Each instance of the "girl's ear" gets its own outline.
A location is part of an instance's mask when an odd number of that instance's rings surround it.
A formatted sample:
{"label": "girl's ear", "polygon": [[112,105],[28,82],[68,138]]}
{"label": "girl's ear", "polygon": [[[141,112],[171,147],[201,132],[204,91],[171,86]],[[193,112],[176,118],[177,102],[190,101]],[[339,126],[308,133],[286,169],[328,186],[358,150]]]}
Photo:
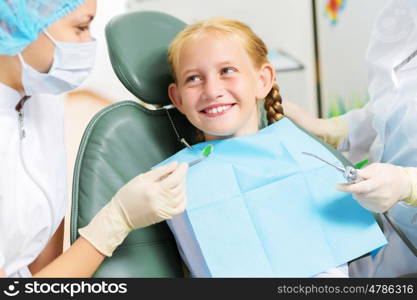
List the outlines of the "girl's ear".
{"label": "girl's ear", "polygon": [[264,63],[266,64],[263,64],[258,72],[258,82],[257,91],[256,95],[257,99],[264,99],[268,94],[272,88],[273,84],[274,84],[276,75],[274,67],[269,63]]}
{"label": "girl's ear", "polygon": [[178,88],[177,84],[175,83],[171,83],[168,88],[168,93],[169,97],[172,102],[176,107],[179,111],[183,113],[182,108],[182,103]]}

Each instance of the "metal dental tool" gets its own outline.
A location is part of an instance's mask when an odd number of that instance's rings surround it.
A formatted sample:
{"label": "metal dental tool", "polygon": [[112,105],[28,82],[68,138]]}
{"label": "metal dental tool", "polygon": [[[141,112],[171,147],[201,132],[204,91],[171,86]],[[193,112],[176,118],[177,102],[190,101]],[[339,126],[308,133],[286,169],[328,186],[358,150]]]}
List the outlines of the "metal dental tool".
{"label": "metal dental tool", "polygon": [[320,160],[323,162],[332,166],[338,170],[343,173],[343,175],[348,182],[355,182],[361,180],[361,179],[358,174],[358,170],[351,166],[342,167],[334,164],[321,158],[314,154],[306,152],[302,152],[302,154],[308,155]]}
{"label": "metal dental tool", "polygon": [[[214,146],[211,144],[210,144],[205,147],[204,148],[201,152],[202,157],[194,160],[188,163],[188,166],[191,167],[199,163],[206,158],[213,152]],[[168,176],[173,173],[169,173],[161,177],[159,180],[163,180],[168,177]]]}
{"label": "metal dental tool", "polygon": [[169,112],[169,109],[165,109],[165,110],[167,114],[172,127],[176,135],[179,142],[180,142],[188,148],[188,149],[193,150],[192,145],[191,147],[185,139],[186,138],[180,137],[180,136],[176,128],[172,118]]}
{"label": "metal dental tool", "polygon": [[213,152],[214,146],[211,144],[209,144],[203,149],[201,153],[203,156],[203,157],[192,161],[189,163],[189,167],[191,167],[196,164],[200,162],[207,157]]}

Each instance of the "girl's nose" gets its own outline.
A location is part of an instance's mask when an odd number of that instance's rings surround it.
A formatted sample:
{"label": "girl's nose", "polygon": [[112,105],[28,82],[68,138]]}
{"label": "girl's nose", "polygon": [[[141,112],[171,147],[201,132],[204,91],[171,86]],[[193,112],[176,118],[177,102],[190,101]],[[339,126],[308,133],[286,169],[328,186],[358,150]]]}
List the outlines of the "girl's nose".
{"label": "girl's nose", "polygon": [[206,100],[214,100],[219,98],[223,96],[223,92],[224,90],[222,85],[221,80],[214,76],[211,76],[206,78],[204,86],[204,96]]}

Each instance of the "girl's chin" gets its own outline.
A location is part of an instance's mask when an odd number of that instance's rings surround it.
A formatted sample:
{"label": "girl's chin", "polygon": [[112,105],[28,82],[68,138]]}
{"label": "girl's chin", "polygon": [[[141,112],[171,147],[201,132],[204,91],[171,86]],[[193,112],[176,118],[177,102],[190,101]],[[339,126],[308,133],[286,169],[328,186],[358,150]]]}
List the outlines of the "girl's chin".
{"label": "girl's chin", "polygon": [[208,139],[214,140],[217,139],[221,139],[229,137],[234,136],[237,130],[227,131],[221,130],[223,131],[215,130],[202,130],[207,140]]}

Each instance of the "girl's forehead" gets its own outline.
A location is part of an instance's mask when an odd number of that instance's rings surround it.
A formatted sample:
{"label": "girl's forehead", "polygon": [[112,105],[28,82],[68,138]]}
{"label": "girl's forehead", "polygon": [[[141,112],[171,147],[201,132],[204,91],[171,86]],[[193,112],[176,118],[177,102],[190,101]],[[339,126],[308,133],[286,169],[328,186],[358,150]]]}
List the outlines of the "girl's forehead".
{"label": "girl's forehead", "polygon": [[199,56],[200,52],[204,55],[209,53],[211,54],[216,53],[217,56],[237,55],[242,54],[244,55],[247,54],[244,46],[241,40],[232,34],[222,33],[221,34],[209,32],[209,33],[200,34],[197,36],[191,38],[184,43],[180,51],[180,57],[185,58],[196,55]]}
{"label": "girl's forehead", "polygon": [[254,63],[249,54],[242,39],[236,34],[225,32],[219,32],[209,31],[190,36],[180,47],[175,65],[175,69],[178,70],[180,77],[184,72],[188,72],[188,70],[201,67],[202,65],[207,66],[211,64],[217,65],[227,63],[242,65],[248,64],[253,65]]}
{"label": "girl's forehead", "polygon": [[184,44],[184,48],[188,45],[194,45],[199,43],[203,40],[215,42],[215,41],[219,42],[228,43],[238,44],[238,46],[242,46],[243,45],[243,41],[238,34],[234,33],[215,30],[205,30],[207,31],[200,32],[190,37]]}

